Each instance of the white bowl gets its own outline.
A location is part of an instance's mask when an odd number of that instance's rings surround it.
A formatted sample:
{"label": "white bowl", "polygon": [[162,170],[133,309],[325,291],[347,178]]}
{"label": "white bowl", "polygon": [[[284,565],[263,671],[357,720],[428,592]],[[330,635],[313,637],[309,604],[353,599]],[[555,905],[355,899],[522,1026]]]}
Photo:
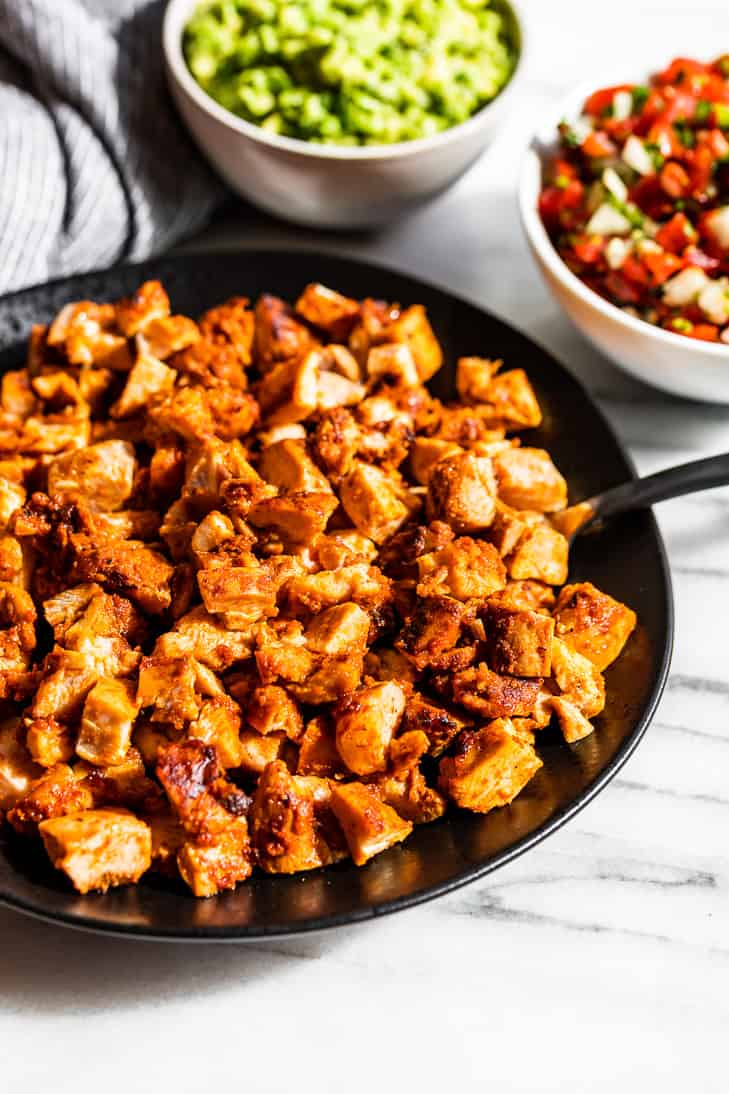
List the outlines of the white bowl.
{"label": "white bowl", "polygon": [[510,2],[501,0],[501,5],[510,16],[519,56],[514,74],[498,96],[469,120],[434,136],[391,145],[348,148],[316,144],[271,134],[235,116],[212,99],[195,81],[183,57],[182,40],[184,28],[199,0],[169,0],[163,23],[163,46],[171,94],[198,147],[232,189],[269,212],[306,226],[330,228],[355,228],[375,226],[393,219],[407,208],[423,202],[456,181],[492,141],[505,120],[524,67],[523,24]]}
{"label": "white bowl", "polygon": [[[542,162],[557,146],[556,131],[559,120],[578,116],[587,95],[597,87],[617,84],[621,79],[614,74],[605,81],[594,80],[573,90],[570,95],[549,113],[530,143],[521,168],[518,197],[522,223],[531,251],[552,294],[582,334],[599,350],[628,373],[653,386],[677,395],[710,402],[729,404],[729,345],[703,342],[672,333],[629,315],[586,286],[566,265],[554,247],[538,213],[538,200],[542,182]],[[639,73],[627,78],[637,80]]]}

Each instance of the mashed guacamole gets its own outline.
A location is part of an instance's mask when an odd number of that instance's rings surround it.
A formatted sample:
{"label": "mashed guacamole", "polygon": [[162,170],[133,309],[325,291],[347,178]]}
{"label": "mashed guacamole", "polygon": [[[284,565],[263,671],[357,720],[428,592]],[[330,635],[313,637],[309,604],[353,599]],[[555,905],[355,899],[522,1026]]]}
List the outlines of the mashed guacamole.
{"label": "mashed guacamole", "polygon": [[185,29],[183,46],[187,63],[198,84],[216,101],[236,115],[270,132],[312,142],[346,145],[389,144],[428,136],[463,122],[496,96],[512,74],[516,59],[505,17],[486,0],[304,0],[296,4],[280,0],[208,0],[196,9]]}

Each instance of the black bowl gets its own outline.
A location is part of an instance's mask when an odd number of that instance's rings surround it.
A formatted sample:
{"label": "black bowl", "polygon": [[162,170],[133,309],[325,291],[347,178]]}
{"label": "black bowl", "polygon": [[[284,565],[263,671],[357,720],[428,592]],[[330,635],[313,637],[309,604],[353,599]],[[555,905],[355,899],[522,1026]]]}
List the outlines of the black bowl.
{"label": "black bowl", "polygon": [[[504,864],[557,829],[609,783],[644,734],[666,681],[673,634],[672,594],[665,550],[652,513],[643,511],[617,519],[599,532],[578,540],[571,556],[570,580],[588,580],[636,609],[640,624],[620,658],[607,672],[608,703],[591,736],[569,747],[552,728],[539,734],[538,745],[545,766],[511,805],[483,816],[453,810],[438,822],[419,827],[406,842],[378,856],[362,869],[346,863],[312,873],[286,877],[256,876],[232,893],[205,900],[194,899],[183,885],[150,878],[138,885],[99,895],[78,896],[49,864],[42,850],[14,837],[5,826],[0,833],[0,900],[19,910],[71,926],[144,938],[202,940],[243,940],[288,935],[356,922],[408,907],[447,892]],[[589,395],[549,353],[501,320],[433,286],[377,266],[304,251],[245,251],[234,254],[205,254],[163,259],[67,279],[17,293],[0,300],[0,371],[20,365],[31,323],[46,322],[67,302],[81,297],[106,301],[128,293],[146,278],[160,278],[170,293],[174,308],[193,315],[235,293],[254,297],[266,290],[293,299],[307,282],[317,279],[348,294],[425,304],[448,361],[432,385],[437,395],[452,395],[453,367],[459,355],[482,354],[528,370],[544,411],[544,424],[524,439],[548,449],[567,478],[574,501],[634,476],[631,460]]]}

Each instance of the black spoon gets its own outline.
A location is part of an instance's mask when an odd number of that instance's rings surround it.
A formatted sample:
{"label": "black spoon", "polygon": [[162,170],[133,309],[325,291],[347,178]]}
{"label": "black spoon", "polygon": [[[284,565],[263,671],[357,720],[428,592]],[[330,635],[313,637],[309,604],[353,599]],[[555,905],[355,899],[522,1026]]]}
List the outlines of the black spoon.
{"label": "black spoon", "polygon": [[610,488],[595,496],[572,506],[553,518],[555,524],[567,537],[570,543],[587,529],[616,515],[646,507],[661,501],[710,488],[729,485],[729,452],[719,455],[691,462]]}

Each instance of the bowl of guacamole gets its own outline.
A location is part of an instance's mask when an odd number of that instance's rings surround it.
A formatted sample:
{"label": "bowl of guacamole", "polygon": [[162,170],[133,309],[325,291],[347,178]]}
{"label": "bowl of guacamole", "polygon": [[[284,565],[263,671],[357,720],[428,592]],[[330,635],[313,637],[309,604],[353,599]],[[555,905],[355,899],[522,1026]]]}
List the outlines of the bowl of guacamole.
{"label": "bowl of guacamole", "polygon": [[522,26],[509,0],[170,0],[165,16],[164,45],[172,95],[200,148],[232,188],[272,212],[311,226],[360,227],[384,222],[453,182],[492,140],[522,64]]}

